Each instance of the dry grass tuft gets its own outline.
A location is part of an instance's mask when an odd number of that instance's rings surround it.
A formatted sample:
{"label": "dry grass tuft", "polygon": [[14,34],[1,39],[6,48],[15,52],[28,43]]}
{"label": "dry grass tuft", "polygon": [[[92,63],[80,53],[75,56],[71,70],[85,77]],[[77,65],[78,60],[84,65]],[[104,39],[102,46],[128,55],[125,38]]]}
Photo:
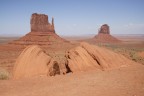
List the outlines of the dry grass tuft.
{"label": "dry grass tuft", "polygon": [[9,79],[10,74],[9,73],[8,71],[4,69],[0,69],[0,80],[5,80]]}

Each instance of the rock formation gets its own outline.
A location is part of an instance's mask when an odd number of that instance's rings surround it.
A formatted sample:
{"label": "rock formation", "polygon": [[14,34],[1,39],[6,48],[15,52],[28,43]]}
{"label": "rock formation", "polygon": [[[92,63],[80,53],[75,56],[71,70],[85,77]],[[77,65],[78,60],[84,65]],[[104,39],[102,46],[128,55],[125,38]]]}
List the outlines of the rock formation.
{"label": "rock formation", "polygon": [[52,18],[52,23],[50,24],[48,20],[48,16],[44,14],[39,14],[35,13],[33,14],[32,14],[30,23],[31,25],[31,32],[55,32],[54,25],[54,18]]}
{"label": "rock formation", "polygon": [[108,25],[107,24],[103,24],[105,25],[102,25],[98,32],[98,34],[94,37],[94,41],[100,43],[117,43],[121,42],[121,41],[111,35],[110,34],[110,29]]}
{"label": "rock formation", "polygon": [[66,52],[65,56],[66,58],[61,62],[60,62],[55,59],[55,60],[47,54],[37,45],[31,45],[24,49],[23,51],[17,59],[14,67],[13,76],[14,79],[25,78],[27,78],[35,76],[42,76],[40,75],[47,76],[54,76],[58,74],[65,74],[71,72],[89,71],[92,70],[107,70],[112,69],[129,66],[130,65],[136,62],[134,62],[128,59],[122,55],[111,51],[105,48],[100,47],[88,44],[89,43],[81,43],[80,46],[74,48]]}
{"label": "rock formation", "polygon": [[80,46],[70,50],[67,52],[66,57],[68,61],[68,65],[71,71],[74,72],[82,71],[95,70],[104,70],[116,68],[123,67],[127,66],[133,63],[134,63],[134,62],[128,59],[122,55],[111,51],[107,49],[92,45],[91,45],[87,43],[82,43]]}
{"label": "rock formation", "polygon": [[103,24],[105,25],[102,25],[98,33],[101,34],[99,33],[106,34],[110,34],[110,30],[108,25],[107,24]]}
{"label": "rock formation", "polygon": [[32,14],[30,23],[31,25],[31,32],[30,32],[24,36],[17,40],[11,42],[8,44],[23,45],[30,45],[34,44],[41,45],[47,45],[67,43],[69,42],[64,39],[60,37],[55,33],[54,22],[54,18],[52,18],[52,23],[49,23],[48,18],[48,16],[44,14],[39,14],[35,13],[33,14]]}
{"label": "rock formation", "polygon": [[87,51],[88,50],[86,50],[80,46],[78,47],[77,47],[73,49],[69,50],[66,56],[68,61],[68,65],[71,71],[74,72],[81,71],[85,71],[93,69],[100,69],[100,67],[95,60],[91,57]]}
{"label": "rock formation", "polygon": [[14,67],[13,78],[16,79],[23,78],[27,78],[35,76],[43,75],[48,76],[53,76],[57,74],[60,74],[60,71],[58,63],[45,53],[40,47],[40,46],[35,45],[31,45],[29,46],[23,50],[23,51],[17,59]]}

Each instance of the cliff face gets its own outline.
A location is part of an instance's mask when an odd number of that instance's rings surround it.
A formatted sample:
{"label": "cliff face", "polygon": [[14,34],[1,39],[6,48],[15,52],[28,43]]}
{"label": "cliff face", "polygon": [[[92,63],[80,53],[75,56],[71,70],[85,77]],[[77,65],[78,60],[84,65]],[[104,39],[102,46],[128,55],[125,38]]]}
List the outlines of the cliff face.
{"label": "cliff face", "polygon": [[33,14],[32,14],[30,23],[31,25],[31,32],[55,32],[54,25],[54,18],[52,18],[52,23],[50,24],[48,20],[48,16],[44,14],[39,14],[35,13]]}
{"label": "cliff face", "polygon": [[110,30],[108,25],[107,24],[103,24],[105,25],[102,25],[98,33],[109,34],[110,34]]}

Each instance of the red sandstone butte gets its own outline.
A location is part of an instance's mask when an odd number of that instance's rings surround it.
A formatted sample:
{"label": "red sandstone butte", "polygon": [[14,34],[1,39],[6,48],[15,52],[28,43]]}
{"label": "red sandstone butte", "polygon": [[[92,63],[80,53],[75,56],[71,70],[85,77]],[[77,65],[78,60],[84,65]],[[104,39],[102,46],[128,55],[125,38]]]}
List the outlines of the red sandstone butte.
{"label": "red sandstone butte", "polygon": [[94,38],[95,41],[99,43],[117,43],[122,42],[110,34],[110,28],[107,24],[103,24],[105,25],[102,25],[98,32],[98,33]]}
{"label": "red sandstone butte", "polygon": [[54,26],[54,18],[52,18],[52,22],[50,23],[49,24],[48,15],[43,14],[39,14],[35,13],[33,14],[32,14],[30,22],[31,28],[31,32],[30,32],[24,36],[17,40],[11,42],[8,44],[21,45],[34,45],[32,44],[41,45],[48,45],[57,44],[68,43],[68,41],[67,41],[56,34]]}

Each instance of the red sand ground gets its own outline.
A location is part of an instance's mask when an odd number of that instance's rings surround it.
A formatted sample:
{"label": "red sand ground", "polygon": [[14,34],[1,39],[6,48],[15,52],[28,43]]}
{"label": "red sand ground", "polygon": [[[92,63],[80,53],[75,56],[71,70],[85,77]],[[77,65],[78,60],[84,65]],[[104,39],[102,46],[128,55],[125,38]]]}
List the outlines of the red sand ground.
{"label": "red sand ground", "polygon": [[12,80],[0,81],[0,96],[144,96],[144,66],[140,64],[138,65],[134,65],[129,67],[123,68],[117,70],[101,71],[94,71],[77,73],[65,75],[61,75],[49,78],[47,77],[38,77],[22,80]]}
{"label": "red sand ground", "polygon": [[139,51],[138,55],[143,58],[144,58],[144,51],[140,52]]}

